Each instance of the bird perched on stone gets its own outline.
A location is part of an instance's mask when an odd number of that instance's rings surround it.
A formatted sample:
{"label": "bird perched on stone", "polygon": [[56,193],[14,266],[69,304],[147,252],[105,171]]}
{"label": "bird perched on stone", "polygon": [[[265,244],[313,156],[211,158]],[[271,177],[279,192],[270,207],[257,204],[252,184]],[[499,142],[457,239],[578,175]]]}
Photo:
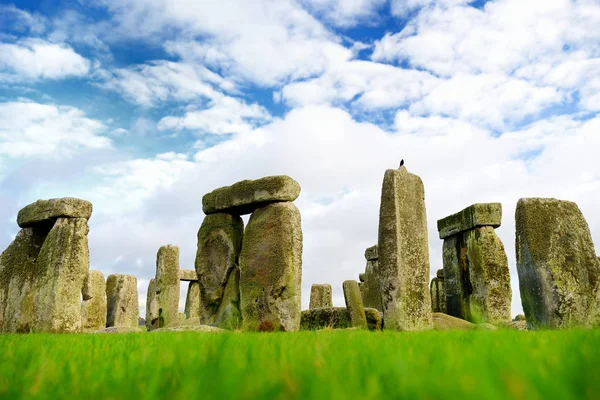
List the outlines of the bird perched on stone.
{"label": "bird perched on stone", "polygon": [[404,165],[404,161],[402,158],[400,164],[399,168],[403,166]]}

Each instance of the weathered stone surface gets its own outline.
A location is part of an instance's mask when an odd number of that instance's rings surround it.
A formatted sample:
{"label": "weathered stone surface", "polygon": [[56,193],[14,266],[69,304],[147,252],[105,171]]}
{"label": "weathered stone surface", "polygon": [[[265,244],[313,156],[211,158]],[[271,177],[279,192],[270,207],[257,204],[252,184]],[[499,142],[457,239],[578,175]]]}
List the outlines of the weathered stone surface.
{"label": "weathered stone surface", "polygon": [[157,294],[156,279],[152,277],[149,282],[146,300],[146,310],[145,325],[148,331],[154,330],[159,328],[159,310],[157,298]]}
{"label": "weathered stone surface", "polygon": [[378,259],[378,249],[377,245],[375,245],[370,247],[365,250],[365,257],[367,261],[374,261]]}
{"label": "weathered stone surface", "polygon": [[437,313],[446,313],[446,295],[444,287],[444,278],[434,277],[431,282],[430,289],[430,293],[432,304],[432,312]]}
{"label": "weathered stone surface", "polygon": [[382,292],[382,303],[384,315],[384,328],[394,330],[423,330],[432,328],[431,309],[431,302],[428,285],[430,269],[426,215],[423,184],[419,176],[409,173],[404,165],[398,170],[389,170],[385,172],[382,188],[379,222],[378,251],[378,271]]}
{"label": "weathered stone surface", "polygon": [[501,203],[478,203],[470,206],[457,213],[439,220],[437,223],[440,239],[443,239],[480,226],[490,226],[495,228],[501,226],[502,210]]}
{"label": "weathered stone surface", "polygon": [[444,270],[442,269],[438,269],[436,273],[436,276],[439,278],[443,279],[444,277]]}
{"label": "weathered stone surface", "polygon": [[[304,310],[301,314],[301,330],[307,330],[332,329],[345,329],[351,327],[350,314],[346,307],[326,307],[322,308],[317,308],[310,310]],[[369,330],[381,330],[383,323],[381,313],[377,310],[370,308],[365,308],[365,315]]]}
{"label": "weathered stone surface", "polygon": [[470,291],[469,286],[464,284],[469,281],[466,257],[466,247],[463,246],[461,234],[444,239],[442,252],[444,275],[444,285],[446,296],[446,304],[447,314],[462,319],[466,319],[470,317],[469,312],[470,308],[468,303]]}
{"label": "weathered stone surface", "polygon": [[324,307],[333,307],[332,298],[332,289],[330,284],[313,284],[311,287],[311,292],[310,296],[309,309],[319,308]]}
{"label": "weathered stone surface", "polygon": [[514,321],[525,321],[526,319],[524,315],[523,314],[519,314],[515,316]]}
{"label": "weathered stone surface", "polygon": [[35,281],[37,270],[36,262],[43,243],[53,224],[30,228],[24,228],[19,231],[14,240],[0,256],[0,332],[29,332],[33,329]]}
{"label": "weathered stone surface", "polygon": [[185,310],[186,319],[196,318],[200,318],[200,289],[198,281],[190,281],[186,297]]}
{"label": "weathered stone surface", "polygon": [[302,234],[300,213],[293,203],[274,203],[258,209],[252,214],[245,232],[240,260],[241,279],[240,280],[241,308],[244,330],[261,331],[298,331],[300,324],[302,257]]}
{"label": "weathered stone surface", "polygon": [[366,266],[364,276],[364,282],[360,286],[361,293],[364,307],[367,308],[373,308],[381,311],[383,310],[381,300],[381,288],[379,278],[377,275],[378,260],[374,259],[372,260],[368,260]]}
{"label": "weathered stone surface", "polygon": [[163,328],[157,329],[156,332],[179,332],[186,331],[205,332],[213,333],[224,332],[227,330],[207,325],[201,325],[200,322],[199,317],[195,317],[197,318],[185,319],[180,321]]}
{"label": "weathered stone surface", "polygon": [[179,320],[179,313],[178,309],[180,294],[179,263],[179,247],[171,245],[166,245],[160,247],[157,253],[156,270],[156,284],[158,311],[158,327],[164,327]]}
{"label": "weathered stone surface", "polygon": [[365,280],[365,273],[360,273],[359,276],[359,282],[363,283]]}
{"label": "weathered stone surface", "polygon": [[432,313],[434,330],[472,330],[476,329],[476,325],[472,323],[465,320],[441,313]]}
{"label": "weathered stone surface", "polygon": [[528,330],[528,326],[527,321],[523,320],[515,320],[517,321],[512,321],[508,322],[505,326],[510,329],[523,331],[527,331]]}
{"label": "weathered stone surface", "polygon": [[81,322],[83,330],[98,330],[106,327],[107,308],[106,289],[106,283],[102,271],[90,270],[84,282],[82,293],[83,300],[81,306]]}
{"label": "weathered stone surface", "polygon": [[239,283],[238,261],[241,249],[244,228],[242,219],[238,216],[222,213],[206,215],[198,232],[198,245],[195,263],[195,268],[198,278],[200,293],[200,318],[203,324],[226,327],[222,324],[235,328],[239,325],[239,319],[240,311],[235,309],[239,304]]}
{"label": "weathered stone surface", "polygon": [[510,275],[506,253],[503,244],[491,226],[482,226],[463,233],[466,246],[468,265],[469,279],[472,291],[469,295],[470,321],[475,322],[488,322],[493,324],[511,321],[511,308],[512,292],[510,284]]}
{"label": "weathered stone surface", "polygon": [[36,262],[35,291],[33,302],[34,314],[34,330],[41,332],[76,332],[81,330],[81,296],[84,282],[89,270],[89,252],[87,235],[89,230],[86,218],[58,218],[51,229],[42,246]]}
{"label": "weathered stone surface", "polygon": [[107,298],[107,327],[127,327],[136,328],[138,324],[139,312],[137,285],[136,276],[123,274],[112,274],[108,276],[106,284]]}
{"label": "weathered stone surface", "polygon": [[598,324],[598,289],[600,285],[600,263],[595,252],[588,225],[577,205],[573,202],[544,198],[524,198],[519,200],[516,211],[516,245],[517,267],[522,305],[530,329],[556,329],[580,326],[590,326]]}
{"label": "weathered stone surface", "polygon": [[97,334],[110,333],[140,333],[145,331],[142,328],[138,327],[124,327],[118,326],[120,327],[109,327],[99,330],[90,332],[93,333]]}
{"label": "weathered stone surface", "polygon": [[198,281],[198,276],[195,270],[181,269],[179,271],[179,279],[182,281]]}
{"label": "weathered stone surface", "polygon": [[87,201],[75,198],[55,198],[57,199],[39,200],[25,207],[19,211],[17,218],[18,225],[23,228],[32,226],[40,223],[49,222],[59,218],[82,218],[88,221],[91,216],[92,210],[92,204]]}
{"label": "weathered stone surface", "polygon": [[350,315],[351,326],[361,329],[367,329],[367,324],[361,294],[357,282],[353,280],[348,280],[343,282],[343,290],[345,302]]}
{"label": "weathered stone surface", "polygon": [[275,202],[290,202],[295,200],[300,194],[300,185],[293,179],[288,176],[283,175],[281,176],[270,176],[255,180],[246,180],[238,182],[230,186],[219,188],[205,195],[202,200],[203,210],[205,214],[224,212],[239,215],[252,213],[256,209]]}

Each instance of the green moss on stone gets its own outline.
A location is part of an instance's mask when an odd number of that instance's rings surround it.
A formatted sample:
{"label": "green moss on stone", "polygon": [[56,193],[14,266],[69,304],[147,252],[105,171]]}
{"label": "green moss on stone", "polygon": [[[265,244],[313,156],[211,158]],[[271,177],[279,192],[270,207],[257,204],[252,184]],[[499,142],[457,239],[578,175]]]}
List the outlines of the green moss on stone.
{"label": "green moss on stone", "polygon": [[[107,299],[107,327],[129,327],[133,328],[138,326],[139,312],[137,281],[136,277],[132,275],[120,274],[111,274],[107,279],[106,285]],[[160,308],[158,311],[158,317],[160,320]]]}
{"label": "green moss on stone", "polygon": [[495,228],[501,226],[502,210],[501,203],[478,203],[470,206],[459,212],[439,220],[437,223],[440,240],[480,226],[491,226]]}
{"label": "green moss on stone", "polygon": [[70,198],[60,198],[45,200],[39,200],[25,207],[19,211],[17,218],[18,225],[23,228],[32,226],[41,223],[53,221],[59,218],[83,218],[87,220],[91,217],[92,209],[92,204],[88,201],[75,198]]}
{"label": "green moss on stone", "polygon": [[309,305],[309,309],[319,308],[326,307],[332,307],[332,289],[330,284],[313,284],[311,287],[310,300]]}

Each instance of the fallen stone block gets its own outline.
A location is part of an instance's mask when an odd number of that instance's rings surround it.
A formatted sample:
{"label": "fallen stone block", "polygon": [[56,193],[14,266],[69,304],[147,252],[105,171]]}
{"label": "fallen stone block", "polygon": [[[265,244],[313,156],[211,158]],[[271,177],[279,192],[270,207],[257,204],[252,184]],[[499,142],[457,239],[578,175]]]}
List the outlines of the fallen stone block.
{"label": "fallen stone block", "polygon": [[362,298],[360,292],[357,282],[352,280],[343,281],[343,290],[346,307],[350,315],[351,326],[361,329],[367,329],[367,323],[365,315],[364,306],[362,302]]}
{"label": "fallen stone block", "polygon": [[114,327],[124,327],[137,328],[138,324],[139,312],[137,284],[136,276],[123,274],[112,274],[108,276],[106,284],[107,298],[107,328]]}
{"label": "fallen stone block", "polygon": [[70,198],[60,198],[45,200],[39,200],[25,207],[19,211],[17,218],[18,225],[23,228],[32,226],[38,224],[55,220],[59,218],[82,218],[88,221],[92,213],[92,204],[87,201],[75,198]]}
{"label": "fallen stone block", "polygon": [[81,318],[82,330],[98,330],[106,327],[107,308],[106,289],[106,283],[103,275],[101,271],[91,270],[84,281],[84,285],[82,291]]}
{"label": "fallen stone block", "polygon": [[441,313],[432,313],[433,321],[433,325],[435,330],[472,330],[476,329],[476,325],[468,321],[445,314]]}
{"label": "fallen stone block", "polygon": [[332,307],[332,290],[331,285],[327,284],[313,284],[311,287],[311,292],[310,296],[309,309],[319,308],[324,307]]}
{"label": "fallen stone block", "polygon": [[202,203],[204,213],[207,214],[223,212],[238,215],[250,214],[256,209],[275,202],[290,202],[295,200],[300,194],[300,185],[293,179],[288,176],[283,175],[281,176],[270,176],[255,180],[246,180],[238,182],[230,186],[218,188],[203,196]]}
{"label": "fallen stone block", "polygon": [[440,240],[451,236],[456,235],[462,232],[482,226],[490,226],[496,228],[501,225],[502,211],[501,203],[478,203],[470,206],[459,212],[439,220],[437,223]]}

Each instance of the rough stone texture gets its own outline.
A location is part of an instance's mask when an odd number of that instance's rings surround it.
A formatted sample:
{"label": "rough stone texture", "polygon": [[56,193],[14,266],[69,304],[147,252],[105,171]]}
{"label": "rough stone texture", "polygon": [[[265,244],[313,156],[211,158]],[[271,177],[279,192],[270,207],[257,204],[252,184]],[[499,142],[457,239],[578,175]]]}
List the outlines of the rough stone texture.
{"label": "rough stone texture", "polygon": [[444,218],[437,221],[440,240],[480,226],[490,226],[495,228],[501,226],[502,210],[501,203],[479,203],[472,205],[457,213]]}
{"label": "rough stone texture", "polygon": [[198,281],[198,276],[195,270],[181,269],[179,271],[179,279],[182,281]]}
{"label": "rough stone texture", "polygon": [[196,318],[200,318],[200,289],[198,281],[190,281],[186,297],[185,307],[185,311],[186,319]]}
{"label": "rough stone texture", "polygon": [[107,308],[106,289],[106,283],[102,271],[90,270],[84,282],[82,293],[83,300],[81,306],[81,322],[83,330],[98,330],[106,327]]}
{"label": "rough stone texture", "polygon": [[36,262],[43,243],[53,224],[29,228],[24,228],[19,231],[14,240],[0,256],[0,332],[30,332],[33,328],[35,281],[37,271]]}
{"label": "rough stone texture", "polygon": [[92,204],[87,201],[75,198],[56,198],[58,199],[39,200],[25,207],[19,211],[17,218],[18,225],[23,228],[32,226],[40,223],[49,222],[59,218],[82,218],[88,221],[92,213]]}
{"label": "rough stone texture", "polygon": [[103,329],[91,332],[92,333],[98,334],[107,333],[140,333],[145,331],[142,328],[138,327],[108,327]]}
{"label": "rough stone texture", "polygon": [[512,292],[510,284],[510,274],[504,245],[491,226],[482,226],[463,233],[467,253],[469,278],[472,291],[469,296],[470,318],[471,322],[488,322],[492,324],[511,321],[511,308]]}
{"label": "rough stone texture", "polygon": [[255,180],[246,180],[238,182],[230,186],[219,188],[203,196],[202,203],[204,213],[208,214],[220,212],[226,212],[231,214],[240,215],[252,213],[256,209],[274,202],[290,202],[295,200],[300,194],[300,185],[293,179],[288,176],[283,175],[281,176],[270,176]]}
{"label": "rough stone texture", "polygon": [[205,324],[230,329],[238,328],[240,322],[239,299],[239,273],[238,264],[244,231],[243,221],[240,217],[222,213],[206,215],[198,232],[198,245],[195,263],[195,268],[198,278],[200,293],[200,320]]}
{"label": "rough stone texture", "polygon": [[139,311],[137,285],[137,280],[135,276],[122,274],[113,274],[108,276],[106,284],[107,298],[107,328],[112,327],[126,327],[137,328],[139,315]]}
{"label": "rough stone texture", "polygon": [[146,310],[145,325],[148,331],[154,330],[159,328],[159,310],[157,298],[157,294],[156,279],[152,277],[149,283],[146,300]]}
{"label": "rough stone texture", "polygon": [[367,261],[376,261],[378,258],[378,250],[377,245],[375,245],[370,247],[365,250],[365,257]]}
{"label": "rough stone texture", "polygon": [[[350,314],[347,308],[343,307],[325,307],[302,311],[301,316],[301,330],[332,329],[345,329],[351,327]],[[365,315],[369,330],[381,330],[383,323],[381,313],[377,310],[370,308],[365,308]]]}
{"label": "rough stone texture", "polygon": [[431,302],[428,285],[430,269],[426,215],[423,184],[419,176],[409,173],[404,165],[398,170],[389,170],[385,172],[382,188],[379,222],[378,251],[378,271],[382,292],[382,304],[384,315],[384,328],[394,330],[423,330],[432,328],[431,309]]}
{"label": "rough stone texture", "polygon": [[310,301],[309,305],[309,309],[319,308],[324,307],[333,307],[332,298],[332,289],[330,284],[313,284],[311,287]]}
{"label": "rough stone texture", "polygon": [[430,289],[430,293],[432,304],[432,312],[437,313],[446,313],[446,295],[444,287],[444,278],[434,277],[431,282]]}
{"label": "rough stone texture", "polygon": [[473,330],[477,328],[476,325],[463,319],[458,318],[442,313],[432,313],[434,330]]}
{"label": "rough stone texture", "polygon": [[42,246],[36,262],[35,291],[33,300],[34,316],[34,331],[43,332],[76,332],[81,330],[81,299],[82,289],[89,270],[89,252],[87,235],[89,230],[86,218],[58,218],[51,229]]}
{"label": "rough stone texture", "polygon": [[516,245],[517,267],[522,305],[530,329],[556,329],[581,326],[589,326],[598,324],[598,289],[600,285],[600,263],[595,252],[588,225],[577,205],[573,202],[541,198],[525,198],[518,201],[516,212]]}
{"label": "rough stone texture", "polygon": [[366,308],[374,308],[380,311],[383,311],[381,300],[381,287],[377,272],[378,263],[377,259],[367,260],[364,276],[364,281],[360,286],[363,303]]}
{"label": "rough stone texture", "polygon": [[436,276],[441,279],[445,278],[444,277],[444,270],[442,269],[438,269],[436,273]]}
{"label": "rough stone texture", "polygon": [[293,203],[274,203],[258,209],[251,216],[244,235],[240,263],[241,277],[240,282],[241,308],[244,330],[259,331],[297,331],[300,326],[302,259],[302,236],[300,212]]}
{"label": "rough stone texture", "polygon": [[518,316],[517,314],[513,320],[514,321],[526,321],[526,319],[524,315],[522,314],[518,314]]}
{"label": "rough stone texture", "polygon": [[364,310],[364,307],[359,287],[357,282],[353,280],[348,280],[343,282],[343,290],[346,306],[349,312],[352,327],[355,327],[361,329],[367,329],[367,323]]}
{"label": "rough stone texture", "polygon": [[185,319],[170,325],[164,328],[157,329],[156,332],[180,332],[184,331],[207,332],[217,333],[220,332],[226,332],[226,330],[212,326],[206,325],[201,325],[200,322],[199,317],[195,317],[197,318]]}
{"label": "rough stone texture", "polygon": [[179,247],[171,245],[166,245],[160,247],[157,253],[156,270],[156,296],[158,307],[158,327],[164,327],[179,320],[179,312],[178,310],[180,295],[179,262]]}
{"label": "rough stone texture", "polygon": [[509,329],[524,331],[528,331],[528,326],[527,321],[523,320],[515,320],[517,321],[512,321],[508,322],[505,326]]}

